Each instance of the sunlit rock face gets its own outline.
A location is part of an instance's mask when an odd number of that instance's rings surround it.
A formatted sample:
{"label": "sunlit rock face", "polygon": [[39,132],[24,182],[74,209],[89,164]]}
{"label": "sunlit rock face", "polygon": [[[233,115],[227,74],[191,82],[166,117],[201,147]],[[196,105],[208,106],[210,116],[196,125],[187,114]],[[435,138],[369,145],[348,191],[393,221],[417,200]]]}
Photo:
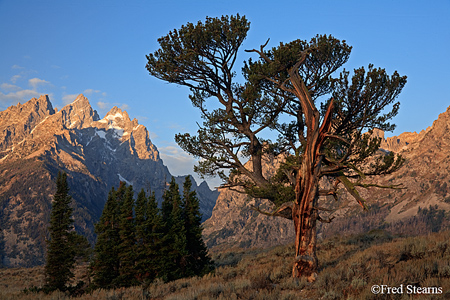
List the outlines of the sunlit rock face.
{"label": "sunlit rock face", "polygon": [[[164,164],[155,145],[150,140],[148,130],[135,119],[131,120],[127,112],[114,106],[101,120],[85,96],[79,95],[75,100],[58,111],[53,108],[48,96],[42,96],[38,99],[34,98],[24,104],[13,106],[0,113],[0,204],[3,209],[0,213],[0,228],[4,235],[6,256],[3,263],[8,266],[30,266],[44,263],[45,242],[52,197],[55,190],[55,179],[58,171],[65,171],[68,175],[68,181],[74,201],[74,216],[76,230],[87,236],[91,243],[95,243],[94,224],[100,216],[109,191],[113,187],[118,187],[121,180],[133,186],[136,193],[142,190],[154,192],[159,200],[172,176]],[[217,196],[217,191],[211,191],[205,183],[198,186],[193,179],[193,188],[198,190],[201,209],[205,219],[210,216]]]}

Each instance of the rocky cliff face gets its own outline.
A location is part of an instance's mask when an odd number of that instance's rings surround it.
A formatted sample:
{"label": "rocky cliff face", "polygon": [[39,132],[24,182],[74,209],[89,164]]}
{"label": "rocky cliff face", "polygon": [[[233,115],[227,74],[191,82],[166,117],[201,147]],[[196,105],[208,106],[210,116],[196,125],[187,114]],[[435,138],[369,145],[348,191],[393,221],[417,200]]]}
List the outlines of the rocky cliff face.
{"label": "rocky cliff face", "polygon": [[[79,95],[74,102],[57,111],[53,109],[48,96],[42,96],[38,99],[34,98],[26,103],[11,107],[0,113],[0,194],[0,223],[5,242],[6,257],[4,262],[8,266],[29,266],[43,263],[48,220],[51,207],[51,199],[55,189],[55,178],[59,170],[67,172],[75,208],[74,212],[75,226],[78,231],[87,236],[91,243],[95,241],[93,226],[100,216],[109,191],[114,186],[118,186],[121,180],[133,186],[136,192],[143,188],[154,192],[159,200],[166,187],[166,181],[170,181],[171,174],[160,158],[157,148],[152,144],[147,129],[135,119],[130,120],[127,112],[115,107],[101,119],[83,95]],[[206,183],[198,187],[193,180],[193,188],[200,191],[198,195],[203,215],[209,217],[218,192],[210,191]]]}
{"label": "rocky cliff face", "polygon": [[[393,174],[377,179],[378,182],[385,184],[392,182],[398,182],[403,184],[405,189],[400,190],[386,191],[382,194],[379,190],[376,195],[385,199],[385,202],[391,203],[392,207],[385,221],[393,221],[403,219],[415,215],[419,207],[423,208],[436,205],[440,208],[449,211],[450,207],[450,106],[445,112],[439,115],[438,119],[434,122],[432,126],[418,134],[402,134],[405,136],[412,136],[411,142],[398,151],[406,160],[403,167]],[[398,137],[401,139],[402,135]]]}
{"label": "rocky cliff face", "polygon": [[425,135],[431,128],[430,126],[427,130],[423,130],[419,133],[413,132],[405,132],[397,136],[385,138],[384,135],[385,135],[383,131],[378,129],[374,129],[374,135],[380,137],[381,141],[380,148],[397,153],[410,147],[411,144],[414,144],[422,140]]}
{"label": "rocky cliff face", "polygon": [[[450,106],[429,128],[418,133],[403,133],[397,137],[384,138],[384,132],[375,129],[374,134],[382,138],[381,148],[390,151],[400,153],[406,160],[402,168],[395,173],[382,177],[369,178],[369,182],[381,185],[403,184],[402,189],[382,189],[378,188],[360,189],[360,193],[374,209],[368,213],[368,218],[377,219],[371,224],[363,224],[368,219],[361,219],[362,209],[342,188],[339,192],[339,203],[331,197],[321,199],[321,206],[334,210],[329,216],[336,217],[331,224],[319,224],[319,232],[341,232],[347,228],[358,226],[367,230],[384,222],[393,223],[405,220],[417,215],[419,207],[427,208],[431,205],[447,211],[448,217],[450,206]],[[255,205],[256,200],[228,189],[221,189],[218,199],[210,219],[205,222],[204,238],[210,247],[218,247],[241,246],[247,247],[258,246],[268,246],[295,241],[292,221],[260,215],[251,210],[251,205]],[[274,162],[267,161],[267,166],[274,166]],[[328,184],[325,178],[320,184]],[[323,217],[328,217],[326,212]]]}
{"label": "rocky cliff face", "polygon": [[38,99],[34,98],[24,104],[18,104],[17,106],[13,106],[4,111],[0,112],[0,158],[3,158],[13,146],[25,139],[35,127],[47,117],[52,114],[54,114],[54,110],[47,96],[43,96]]}

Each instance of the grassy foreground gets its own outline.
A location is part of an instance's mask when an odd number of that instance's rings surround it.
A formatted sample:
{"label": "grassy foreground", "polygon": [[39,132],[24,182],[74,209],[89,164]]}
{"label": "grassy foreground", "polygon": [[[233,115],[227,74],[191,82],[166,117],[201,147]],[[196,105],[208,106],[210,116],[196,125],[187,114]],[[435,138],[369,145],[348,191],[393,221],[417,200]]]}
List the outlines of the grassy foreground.
{"label": "grassy foreground", "polygon": [[[217,266],[214,273],[205,276],[178,280],[170,283],[154,282],[147,288],[137,287],[113,290],[97,290],[89,294],[83,295],[77,299],[107,299],[111,300],[126,299],[292,299],[450,299],[450,231],[415,237],[393,237],[385,231],[377,230],[368,233],[349,237],[333,237],[319,242],[318,255],[320,262],[320,272],[316,283],[308,283],[303,280],[295,280],[290,277],[293,254],[293,246],[281,246],[269,249],[225,251],[212,254]],[[28,268],[0,269],[0,299],[70,299],[65,294],[58,292],[48,295],[41,293],[22,293],[23,289],[33,286],[41,286],[44,282],[43,267]],[[86,275],[86,266],[80,266],[76,272],[78,279]],[[378,291],[384,295],[372,293],[372,286],[378,286]]]}

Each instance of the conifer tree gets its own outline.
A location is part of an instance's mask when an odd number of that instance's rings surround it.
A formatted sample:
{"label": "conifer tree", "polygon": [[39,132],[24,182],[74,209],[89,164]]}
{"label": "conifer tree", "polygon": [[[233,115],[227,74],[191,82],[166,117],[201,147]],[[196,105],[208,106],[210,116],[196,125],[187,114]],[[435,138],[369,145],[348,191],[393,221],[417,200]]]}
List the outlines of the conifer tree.
{"label": "conifer tree", "polygon": [[118,254],[120,262],[119,271],[119,276],[116,280],[116,286],[124,286],[126,287],[134,285],[138,283],[135,277],[135,269],[134,271],[136,256],[135,250],[136,238],[135,234],[136,228],[133,212],[134,208],[133,189],[131,185],[125,189],[124,197],[120,204],[119,234],[120,238],[120,243],[118,246]]}
{"label": "conifer tree", "polygon": [[147,198],[143,189],[142,189],[138,196],[136,203],[136,276],[140,282],[152,282],[157,276],[162,267],[160,258],[162,254],[160,249],[162,240],[162,219],[160,215],[156,199],[154,192]]}
{"label": "conifer tree", "polygon": [[146,211],[147,212],[148,201],[149,201],[144,189],[140,189],[142,190],[138,193],[137,199],[135,205],[135,211],[136,233],[136,240],[137,244],[143,244],[143,242],[145,235],[145,228],[143,225],[147,217]]}
{"label": "conifer tree", "polygon": [[186,270],[185,275],[190,276],[198,276],[206,274],[212,270],[212,263],[210,258],[208,255],[206,246],[202,238],[201,214],[199,210],[200,209],[199,202],[195,191],[191,191],[192,183],[189,175],[187,176],[183,185],[183,200],[184,220],[184,224],[186,232],[186,247],[188,252],[188,256],[186,262]]}
{"label": "conifer tree", "polygon": [[135,247],[136,257],[136,274],[139,281],[144,282],[147,278],[146,274],[147,270],[146,261],[146,250],[147,246],[146,241],[146,228],[144,224],[147,218],[147,214],[148,198],[145,192],[142,188],[137,197],[135,208],[136,236],[136,243]]}
{"label": "conifer tree", "polygon": [[74,277],[72,270],[75,263],[75,253],[72,235],[73,225],[72,212],[73,210],[70,206],[72,199],[68,193],[69,189],[67,181],[67,174],[59,172],[57,176],[56,187],[56,192],[53,198],[49,229],[50,239],[48,240],[47,259],[45,267],[45,274],[46,280],[45,289],[49,291],[55,290],[59,290],[63,291],[67,289],[66,285],[69,280]]}
{"label": "conifer tree", "polygon": [[162,212],[162,216],[164,224],[163,229],[164,236],[161,250],[164,255],[162,258],[164,268],[161,270],[160,277],[165,281],[169,281],[178,279],[186,276],[185,272],[186,262],[186,258],[188,254],[186,247],[186,233],[184,223],[181,197],[179,193],[179,188],[175,181],[176,180],[172,177],[169,188],[163,195]]}
{"label": "conifer tree", "polygon": [[118,244],[120,244],[119,226],[118,221],[119,203],[117,200],[118,196],[122,195],[125,187],[122,183],[117,191],[113,187],[109,193],[107,202],[106,202],[100,218],[99,222],[95,224],[95,230],[97,234],[97,242],[94,249],[95,256],[91,265],[91,269],[93,274],[93,282],[95,287],[108,288],[112,288],[115,280],[119,275],[119,269],[120,265]]}

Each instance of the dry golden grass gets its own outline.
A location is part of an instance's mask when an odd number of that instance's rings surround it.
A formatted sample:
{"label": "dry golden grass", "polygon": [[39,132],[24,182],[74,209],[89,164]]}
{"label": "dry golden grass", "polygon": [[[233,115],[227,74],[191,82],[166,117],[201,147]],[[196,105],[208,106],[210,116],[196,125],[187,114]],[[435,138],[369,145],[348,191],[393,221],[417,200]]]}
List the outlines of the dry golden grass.
{"label": "dry golden grass", "polygon": [[[450,231],[424,236],[404,238],[394,238],[384,231],[378,230],[373,232],[343,238],[335,237],[320,242],[318,252],[320,263],[320,272],[316,283],[308,283],[303,280],[296,280],[290,277],[291,270],[293,246],[281,246],[269,249],[225,251],[212,254],[217,266],[214,273],[202,277],[188,278],[166,283],[157,280],[145,289],[138,287],[116,290],[96,290],[89,294],[82,295],[79,299],[166,299],[170,300],[181,299],[342,299],[411,299],[406,292],[406,284],[418,287],[442,287],[442,293],[437,295],[416,295],[415,299],[450,299]],[[65,294],[57,292],[47,295],[40,293],[23,294],[22,289],[35,285],[40,286],[44,282],[43,267],[28,269],[0,269],[0,299],[70,299]],[[405,288],[405,294],[375,295],[370,291],[372,286],[382,284],[394,287],[403,284]],[[78,278],[83,278],[86,270],[85,266],[79,268],[76,273]]]}

